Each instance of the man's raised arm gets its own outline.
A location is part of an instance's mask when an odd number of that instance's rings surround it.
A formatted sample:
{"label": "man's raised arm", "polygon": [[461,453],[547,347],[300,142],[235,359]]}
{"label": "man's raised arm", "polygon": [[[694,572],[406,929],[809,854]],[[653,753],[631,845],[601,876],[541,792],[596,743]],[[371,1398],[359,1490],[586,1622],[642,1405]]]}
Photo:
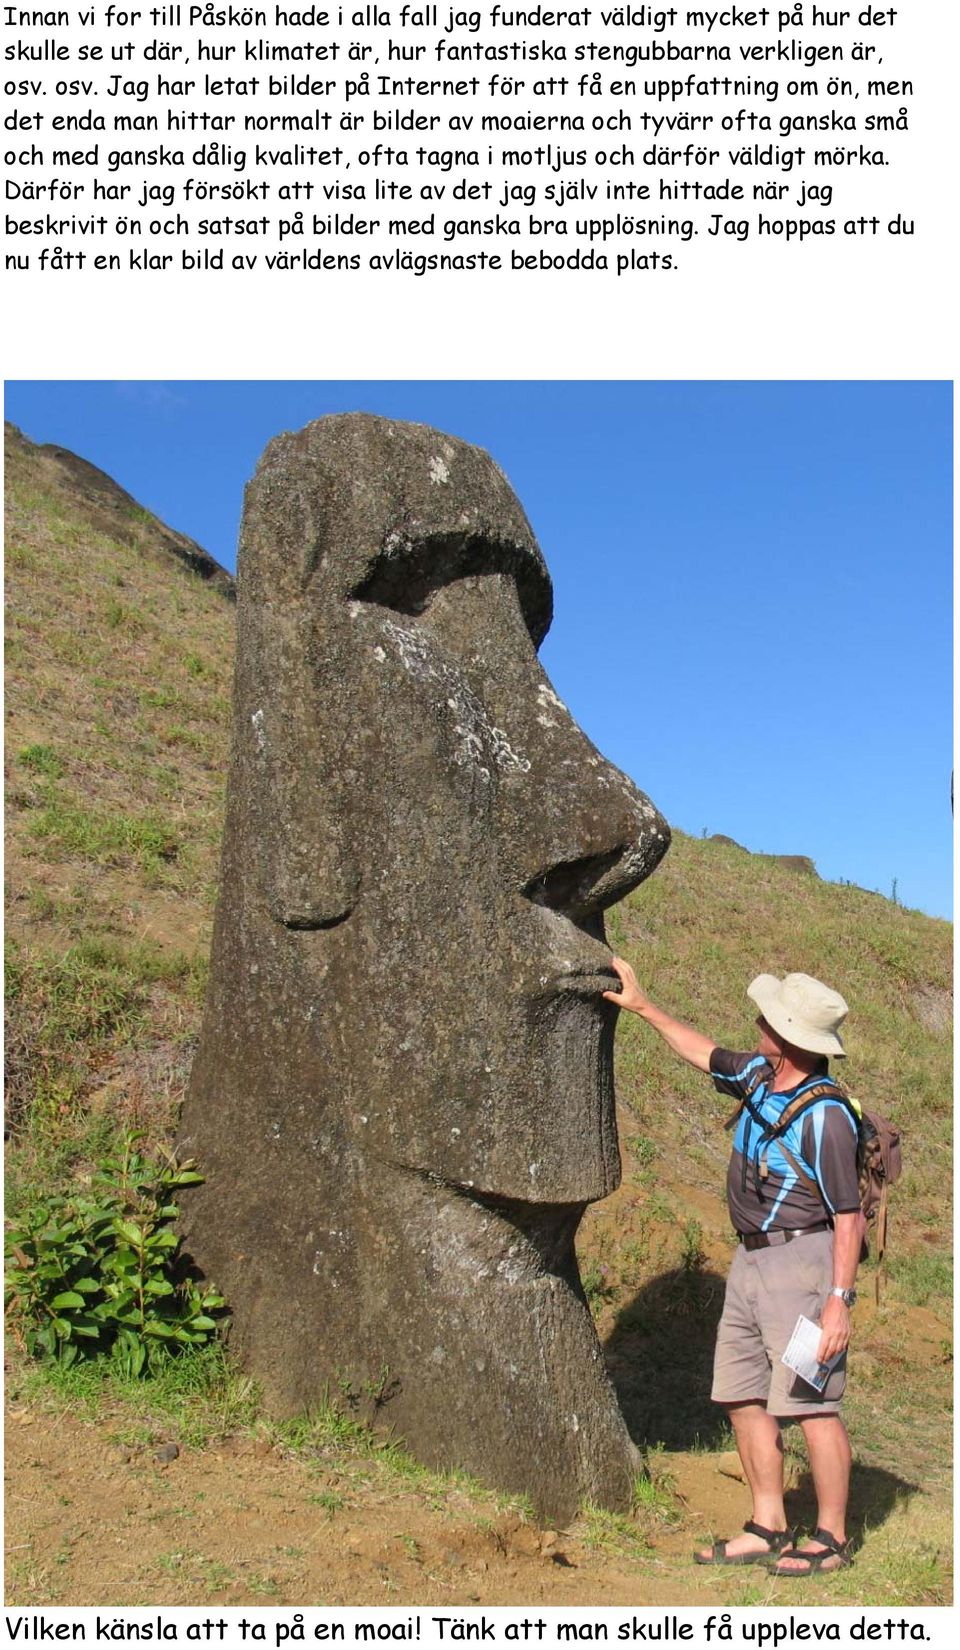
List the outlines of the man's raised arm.
{"label": "man's raised arm", "polygon": [[608,991],[603,993],[604,999],[645,1019],[680,1057],[701,1071],[709,1071],[711,1053],[717,1045],[715,1040],[706,1037],[689,1026],[673,1018],[650,1001],[640,989],[633,968],[622,959],[613,956],[612,963],[622,982],[622,992]]}

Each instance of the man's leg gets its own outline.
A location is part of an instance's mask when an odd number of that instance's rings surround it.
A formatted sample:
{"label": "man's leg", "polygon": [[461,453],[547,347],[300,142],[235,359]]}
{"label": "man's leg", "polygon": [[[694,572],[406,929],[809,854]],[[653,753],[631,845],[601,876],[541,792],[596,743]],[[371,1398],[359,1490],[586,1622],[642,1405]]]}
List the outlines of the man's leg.
{"label": "man's leg", "polygon": [[[852,1453],[846,1429],[839,1414],[831,1413],[798,1418],[808,1450],[818,1505],[817,1523],[842,1543],[846,1541],[846,1517]],[[811,1567],[800,1558],[781,1560],[776,1566],[778,1573],[805,1572]],[[831,1555],[820,1567],[826,1571],[840,1568],[841,1558]],[[821,1543],[811,1540],[803,1543],[802,1551],[816,1552],[825,1550]]]}
{"label": "man's leg", "polygon": [[[787,1528],[783,1498],[783,1448],[780,1428],[776,1418],[768,1414],[764,1400],[726,1406],[734,1431],[738,1451],[753,1500],[752,1520],[766,1529],[781,1531]],[[750,1552],[767,1552],[770,1546],[760,1538],[746,1531],[726,1542],[726,1554],[731,1557]],[[710,1548],[702,1550],[702,1557],[709,1557]]]}

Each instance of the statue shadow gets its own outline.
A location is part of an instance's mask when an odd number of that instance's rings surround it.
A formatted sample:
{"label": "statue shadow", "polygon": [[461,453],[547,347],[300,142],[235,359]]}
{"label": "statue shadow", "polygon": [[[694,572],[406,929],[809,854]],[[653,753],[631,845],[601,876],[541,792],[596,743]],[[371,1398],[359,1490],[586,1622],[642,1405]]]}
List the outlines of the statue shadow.
{"label": "statue shadow", "polygon": [[[677,1451],[734,1449],[726,1410],[710,1401],[716,1331],[722,1309],[725,1279],[705,1268],[695,1265],[674,1269],[649,1280],[619,1312],[603,1347],[607,1366],[632,1439],[644,1451],[658,1446]],[[883,1524],[893,1511],[921,1491],[921,1486],[882,1468],[853,1460],[848,1511],[848,1536],[856,1550],[868,1530]],[[804,1465],[785,1496],[788,1522],[812,1531],[816,1521],[816,1498],[811,1473]]]}
{"label": "statue shadow", "polygon": [[723,1302],[725,1279],[700,1266],[680,1267],[651,1278],[619,1312],[604,1345],[605,1361],[632,1439],[643,1450],[659,1445],[674,1450],[721,1448],[730,1437],[726,1413],[710,1401],[714,1345]]}

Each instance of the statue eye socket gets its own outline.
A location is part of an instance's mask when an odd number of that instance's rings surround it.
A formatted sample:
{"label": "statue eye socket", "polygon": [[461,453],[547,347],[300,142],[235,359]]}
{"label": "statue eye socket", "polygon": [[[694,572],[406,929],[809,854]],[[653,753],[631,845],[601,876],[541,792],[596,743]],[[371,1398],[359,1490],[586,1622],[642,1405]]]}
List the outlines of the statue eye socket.
{"label": "statue eye socket", "polygon": [[460,611],[464,590],[484,598],[476,602],[476,624],[488,604],[489,622],[503,599],[492,601],[492,585],[508,590],[536,649],[546,633],[551,615],[550,588],[540,567],[526,550],[517,545],[460,534],[439,536],[420,541],[408,541],[398,532],[395,544],[387,543],[372,572],[351,594],[357,599],[387,607],[411,617],[423,618],[437,608],[435,618],[446,617],[455,604]]}
{"label": "statue eye socket", "polygon": [[489,548],[483,540],[461,541],[451,539],[414,545],[396,556],[384,555],[368,578],[354,593],[356,598],[392,608],[409,616],[420,616],[431,606],[439,595],[462,583],[500,570],[490,563]]}

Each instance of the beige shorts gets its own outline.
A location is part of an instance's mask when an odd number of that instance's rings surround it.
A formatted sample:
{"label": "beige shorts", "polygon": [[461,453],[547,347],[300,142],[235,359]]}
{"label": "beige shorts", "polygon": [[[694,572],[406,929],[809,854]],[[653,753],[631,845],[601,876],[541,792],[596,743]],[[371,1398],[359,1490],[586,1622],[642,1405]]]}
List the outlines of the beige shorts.
{"label": "beige shorts", "polygon": [[779,1245],[747,1251],[741,1243],[736,1251],[728,1281],[716,1344],[712,1400],[729,1405],[752,1401],[765,1403],[768,1413],[785,1418],[837,1412],[844,1391],[846,1375],[846,1356],[833,1369],[821,1394],[780,1362],[800,1313],[818,1323],[832,1283],[833,1231],[823,1230]]}

